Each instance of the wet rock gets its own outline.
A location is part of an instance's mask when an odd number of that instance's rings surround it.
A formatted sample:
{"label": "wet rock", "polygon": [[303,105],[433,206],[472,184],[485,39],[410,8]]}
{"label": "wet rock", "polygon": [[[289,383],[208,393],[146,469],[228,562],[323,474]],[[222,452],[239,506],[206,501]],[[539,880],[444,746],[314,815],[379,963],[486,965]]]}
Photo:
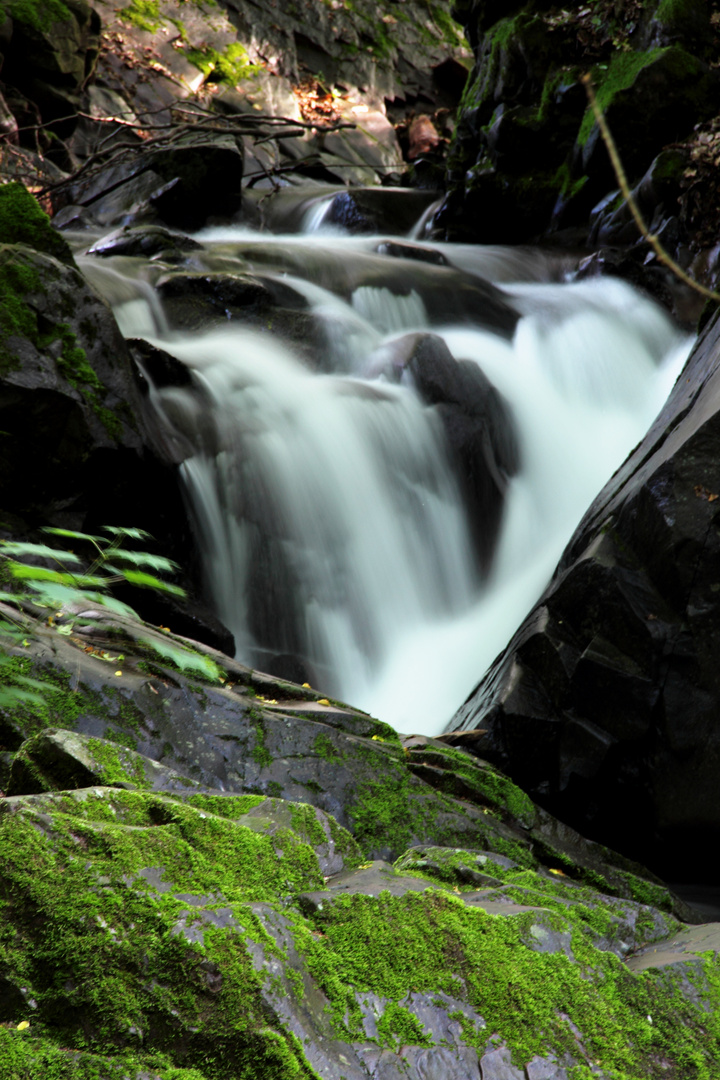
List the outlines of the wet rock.
{"label": "wet rock", "polygon": [[286,341],[311,368],[323,368],[327,345],[321,323],[309,309],[308,301],[297,291],[277,278],[257,274],[187,273],[180,271],[161,276],[155,285],[171,328],[186,331],[205,330],[237,321],[261,332],[269,332]]}
{"label": "wet rock", "polygon": [[519,448],[514,424],[507,405],[477,365],[473,362],[454,359],[442,337],[428,334],[407,335],[391,344],[394,357],[386,371],[391,375],[407,371],[424,402],[436,409],[441,420],[467,508],[480,570],[485,574],[490,566],[502,517],[504,497],[509,479],[519,468]]}
{"label": "wet rock", "polygon": [[174,139],[170,145],[157,149],[140,145],[133,154],[117,164],[109,164],[88,179],[81,177],[66,191],[67,202],[87,208],[104,225],[135,225],[158,222],[173,228],[191,231],[201,228],[209,215],[229,218],[242,207],[243,154],[237,139],[229,135],[195,135],[191,132]]}
{"label": "wet rock", "polygon": [[157,255],[167,261],[168,257],[178,254],[182,256],[186,252],[201,249],[203,245],[181,233],[175,233],[157,226],[140,226],[135,228],[125,227],[108,234],[95,243],[88,249],[87,254],[108,257],[116,255],[139,256],[148,258]]}
{"label": "wet rock", "polygon": [[351,233],[377,233],[391,235],[406,235],[420,218],[423,212],[436,198],[436,193],[400,188],[354,188],[339,193],[333,197],[323,220],[324,224],[340,226]]}
{"label": "wet rock", "polygon": [[450,265],[449,261],[443,253],[434,249],[415,244],[387,241],[382,241],[375,250],[380,254],[396,258],[413,259],[441,266]]}
{"label": "wet rock", "polygon": [[98,739],[63,730],[49,729],[25,742],[13,761],[7,795],[55,790],[64,790],[103,785],[169,792],[182,791],[198,787],[196,782],[142,755],[104,739]]}

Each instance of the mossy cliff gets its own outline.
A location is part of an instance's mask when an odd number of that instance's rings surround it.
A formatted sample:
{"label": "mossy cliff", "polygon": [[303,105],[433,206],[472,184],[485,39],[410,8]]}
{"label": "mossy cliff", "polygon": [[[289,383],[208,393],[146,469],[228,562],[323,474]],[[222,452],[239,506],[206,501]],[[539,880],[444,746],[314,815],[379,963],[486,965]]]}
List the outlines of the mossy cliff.
{"label": "mossy cliff", "polygon": [[581,838],[540,810],[498,770],[440,740],[398,736],[387,726],[309,689],[261,675],[209,649],[124,617],[53,616],[52,624],[4,606],[15,625],[16,644],[6,643],[2,679],[11,688],[21,673],[44,681],[43,702],[3,710],[1,729],[6,797],[0,800],[0,1057],[6,1080],[99,1080],[114,1076],[166,1080],[365,1079],[379,1075],[478,1076],[558,1075],[580,1080],[671,1076],[712,1080],[720,1068],[720,962],[707,938],[684,937],[675,914],[688,911],[645,870]]}
{"label": "mossy cliff", "polygon": [[470,237],[483,241],[523,241],[560,229],[588,227],[588,214],[604,194],[617,186],[580,76],[590,74],[632,183],[638,182],[662,147],[692,133],[694,125],[716,113],[718,77],[709,62],[718,50],[708,11],[703,5],[651,4],[638,13],[637,4],[609,5],[603,0],[592,0],[579,11],[553,8],[533,0],[508,12],[488,3],[468,5],[464,15],[477,60],[466,88],[448,168],[449,195],[436,220],[438,229],[450,237]]}

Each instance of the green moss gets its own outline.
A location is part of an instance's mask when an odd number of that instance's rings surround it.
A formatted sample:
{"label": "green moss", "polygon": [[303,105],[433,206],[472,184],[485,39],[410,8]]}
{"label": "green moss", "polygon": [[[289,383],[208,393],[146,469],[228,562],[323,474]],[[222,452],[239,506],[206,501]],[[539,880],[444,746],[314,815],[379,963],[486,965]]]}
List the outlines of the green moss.
{"label": "green moss", "polygon": [[232,86],[259,73],[263,70],[261,66],[250,61],[247,51],[240,42],[231,42],[222,53],[209,46],[195,47],[188,46],[183,51],[188,60],[201,71],[210,81],[227,83]]}
{"label": "green moss", "polygon": [[304,803],[291,805],[291,826],[295,832],[313,846],[327,844],[327,838],[324,830],[318,819],[314,808]]}
{"label": "green moss", "polygon": [[251,756],[256,763],[262,768],[266,768],[272,766],[273,759],[272,755],[265,743],[265,734],[264,721],[262,715],[257,709],[252,708],[248,711],[248,715],[253,722],[253,726],[255,731],[255,740]]}
{"label": "green moss", "polygon": [[120,10],[119,15],[125,21],[143,30],[153,33],[158,29],[164,20],[161,14],[158,0],[133,0],[130,4]]}
{"label": "green moss", "polygon": [[353,825],[353,832],[360,848],[368,854],[375,850],[389,849],[395,852],[401,851],[411,843],[412,835],[409,799],[409,780],[406,770],[401,765],[390,768],[386,775],[374,780],[364,782],[358,786],[354,803],[347,813]]}
{"label": "green moss", "polygon": [[38,335],[37,317],[33,309],[25,303],[24,297],[40,287],[40,278],[35,268],[24,259],[22,253],[9,248],[5,249],[0,247],[0,324],[2,328],[0,343],[0,373],[5,374],[22,366],[17,351],[6,344],[7,337],[18,337],[36,340]]}
{"label": "green moss", "polygon": [[[282,957],[248,904],[258,900],[268,903],[289,890],[323,886],[314,852],[296,837],[285,836],[281,859],[267,837],[212,814],[169,800],[129,791],[104,792],[93,789],[72,795],[38,796],[37,813],[5,814],[0,821],[0,945],[5,971],[33,986],[36,1009],[29,1012],[33,1040],[51,1031],[56,1044],[67,1048],[71,1062],[77,1051],[109,1057],[110,1067],[128,1068],[133,1044],[138,1067],[178,1068],[177,1077],[225,1080],[240,1074],[250,1080],[314,1077],[300,1046],[281,1028],[271,1024],[260,996],[263,974],[255,971],[248,944],[255,943],[272,956]],[[209,991],[206,973],[222,970],[222,979]],[[174,893],[204,896],[200,909]],[[96,1074],[105,1078],[116,1075],[105,1068]],[[52,1051],[50,1064],[63,1061]],[[159,868],[148,877],[145,867]]]}
{"label": "green moss", "polygon": [[217,796],[197,793],[183,799],[187,804],[200,811],[205,811],[230,820],[236,820],[246,814],[252,809],[266,801],[265,796],[255,794],[236,796]]}
{"label": "green moss", "polygon": [[[384,892],[377,899],[360,895],[342,897],[323,907],[313,921],[323,937],[306,937],[303,942],[309,966],[330,999],[337,1032],[347,1037],[362,1038],[361,1017],[348,1006],[351,991],[376,994],[399,1004],[410,994],[441,990],[466,1002],[481,1014],[490,1030],[510,1045],[517,1065],[548,1050],[578,1054],[572,1024],[579,1028],[590,1059],[610,1075],[659,1077],[668,1059],[680,1063],[682,1077],[711,1077],[720,1063],[717,1017],[710,1021],[714,1035],[709,1038],[705,1020],[653,973],[633,976],[614,955],[597,951],[583,933],[575,933],[572,940],[575,963],[563,953],[535,952],[524,945],[539,917],[532,913],[510,917],[491,916],[445,894],[428,892],[394,897]],[[561,931],[568,925],[562,917],[548,914],[542,918],[549,929]],[[476,1042],[480,1032],[468,1019],[463,1026],[467,1042]]]}
{"label": "green moss", "polygon": [[67,6],[60,0],[41,0],[4,0],[0,7],[0,19],[8,15],[20,24],[42,32],[49,30],[54,23],[65,22],[73,19],[73,15]]}
{"label": "green moss", "polygon": [[332,763],[338,763],[342,761],[342,754],[338,752],[337,748],[329,736],[323,733],[319,733],[316,737],[313,743],[313,752],[318,756]]}
{"label": "green moss", "polygon": [[[34,249],[51,255],[71,265],[75,265],[71,251],[63,236],[52,227],[48,215],[42,210],[37,201],[22,184],[15,182],[0,184],[0,235],[3,244],[24,244]],[[34,4],[27,0],[23,7],[36,12],[38,18],[47,16],[51,21],[56,8],[65,11],[63,18],[70,18],[69,10],[57,0]],[[14,18],[14,4],[12,0],[7,8]]]}
{"label": "green moss", "polygon": [[[447,770],[447,786],[442,789],[452,793],[456,784],[455,777],[461,777],[474,792],[478,802],[491,806],[529,829],[534,825],[536,817],[535,807],[531,799],[507,777],[492,766],[458,750],[433,746],[432,748],[412,756],[411,761],[417,758],[420,762]],[[467,798],[467,791],[462,793]]]}
{"label": "green moss", "polygon": [[[633,85],[641,71],[670,50],[657,48],[645,52],[621,51],[613,53],[607,66],[594,69],[593,74],[597,103],[604,113],[617,94]],[[592,110],[588,106],[578,133],[578,144],[584,146],[596,123]]]}
{"label": "green moss", "polygon": [[415,1016],[405,1008],[392,1001],[385,1009],[377,1025],[378,1039],[381,1045],[388,1047],[396,1053],[404,1046],[414,1045],[424,1047],[431,1047],[435,1045],[434,1041],[429,1033]]}
{"label": "green moss", "polygon": [[87,745],[89,750],[99,765],[103,783],[109,785],[120,783],[129,783],[139,788],[147,788],[151,786],[145,775],[145,771],[141,757],[132,756],[121,748],[111,745],[105,740],[90,738]]}

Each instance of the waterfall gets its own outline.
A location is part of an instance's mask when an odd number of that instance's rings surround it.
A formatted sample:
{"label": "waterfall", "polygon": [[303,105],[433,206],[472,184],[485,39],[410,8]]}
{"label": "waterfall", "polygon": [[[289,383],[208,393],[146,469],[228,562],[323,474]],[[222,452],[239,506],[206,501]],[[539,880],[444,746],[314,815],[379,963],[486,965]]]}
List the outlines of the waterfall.
{"label": "waterfall", "polygon": [[[159,388],[152,395],[163,422],[189,438],[196,451],[181,466],[203,555],[207,590],[219,616],[235,635],[238,658],[263,670],[287,655],[304,665],[313,686],[373,713],[403,731],[439,732],[517,627],[546,584],[577,522],[601,486],[643,435],[676,378],[690,345],[659,308],[620,280],[561,281],[567,268],[539,252],[422,243],[457,269],[378,254],[382,238],[313,234],[278,238],[229,228],[207,230],[196,237],[204,246],[202,267],[247,273],[248,264],[301,297],[322,330],[327,360],[312,370],[289,344],[233,322],[189,335],[168,330],[158,299],[132,260],[84,260],[83,269],[118,309],[126,335],[143,335],[184,362],[192,372],[193,386]],[[507,486],[501,529],[489,575],[479,573],[462,489],[439,408],[426,405],[409,370],[393,383],[384,360],[406,333],[429,330],[441,337],[455,358],[478,366],[508,404],[520,442],[521,468]],[[520,318],[512,339],[479,326],[471,293],[467,309],[442,323],[443,288],[447,288],[447,311],[457,312],[458,273],[464,284],[486,278],[498,283]],[[308,222],[317,229],[325,204],[316,203]],[[395,271],[403,284],[392,289]]]}

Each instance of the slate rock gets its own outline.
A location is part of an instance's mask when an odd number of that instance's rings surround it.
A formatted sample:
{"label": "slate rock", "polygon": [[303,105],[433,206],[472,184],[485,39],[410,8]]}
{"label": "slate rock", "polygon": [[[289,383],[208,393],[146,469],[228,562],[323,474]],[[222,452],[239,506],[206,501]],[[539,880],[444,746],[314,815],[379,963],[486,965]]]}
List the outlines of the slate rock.
{"label": "slate rock", "polygon": [[104,739],[96,739],[73,732],[50,728],[23,743],[13,761],[6,795],[107,785],[157,791],[184,791],[198,787],[198,783],[142,755]]}

